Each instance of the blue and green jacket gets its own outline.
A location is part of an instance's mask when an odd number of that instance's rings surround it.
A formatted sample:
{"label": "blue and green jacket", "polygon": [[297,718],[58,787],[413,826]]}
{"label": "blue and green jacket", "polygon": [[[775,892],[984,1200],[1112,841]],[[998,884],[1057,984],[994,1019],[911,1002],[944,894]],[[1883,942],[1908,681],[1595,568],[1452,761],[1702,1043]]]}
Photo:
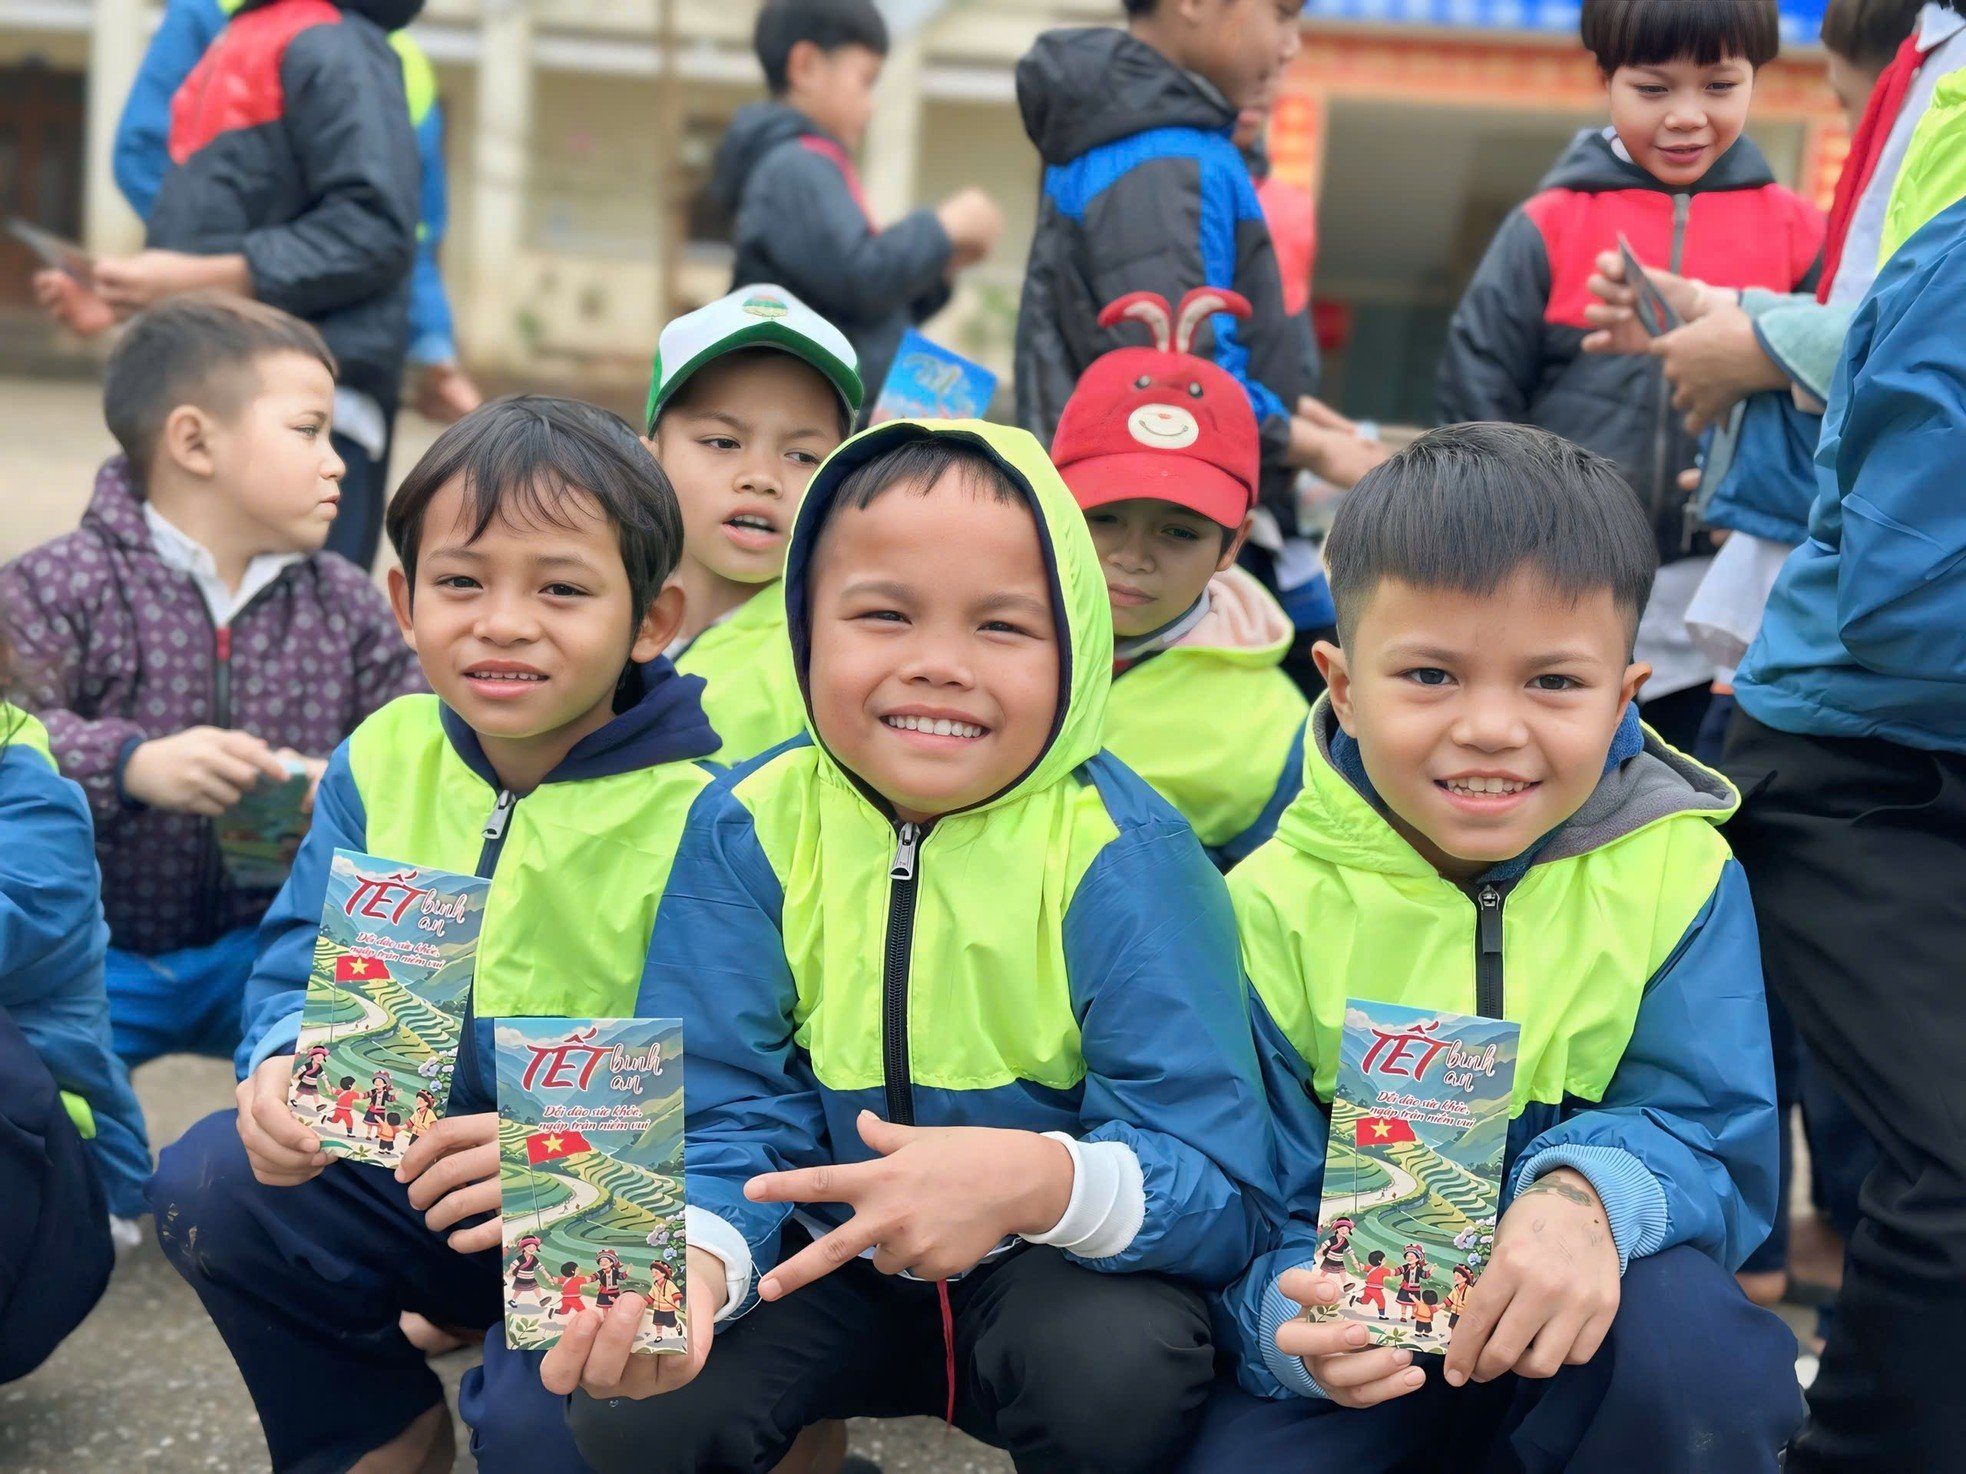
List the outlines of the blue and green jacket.
{"label": "blue and green jacket", "polygon": [[1276,836],[1229,876],[1262,1045],[1278,1072],[1295,1078],[1274,1098],[1289,1219],[1265,1252],[1223,1299],[1220,1316],[1245,1389],[1271,1398],[1318,1393],[1301,1362],[1276,1350],[1275,1330],[1300,1310],[1275,1288],[1281,1272],[1313,1263],[1328,1123],[1348,997],[1513,1020],[1521,1027],[1502,1202],[1542,1175],[1563,1166],[1586,1176],[1601,1197],[1621,1263],[1689,1244],[1731,1269],[1765,1239],[1777,1201],[1777,1134],[1772,1067],[1756,927],[1744,875],[1717,830],[1739,802],[1727,781],[1658,741],[1628,710],[1593,796],[1531,851],[1462,886],[1443,878],[1389,824],[1352,741],[1337,727],[1327,698],[1314,708],[1303,790],[1281,819]]}
{"label": "blue and green jacket", "polygon": [[448,1108],[455,1114],[493,1109],[492,1020],[502,1016],[630,1017],[657,908],[689,807],[715,776],[705,759],[717,743],[700,707],[701,684],[659,659],[632,671],[624,706],[608,725],[580,740],[533,792],[517,796],[502,786],[472,729],[434,696],[403,696],[369,718],[335,751],[317,792],[313,820],[288,880],[259,929],[259,955],[245,994],[246,1029],[234,1063],[242,1079],[266,1059],[294,1050],[334,850],[340,848],[491,879],[471,986],[472,1047],[461,1051]]}
{"label": "blue and green jacket", "polygon": [[[1153,1270],[1220,1287],[1247,1265],[1275,1213],[1269,1109],[1253,1045],[1227,892],[1181,816],[1100,746],[1113,643],[1104,579],[1082,516],[1033,437],[980,422],[886,423],[847,442],[817,473],[796,520],[784,584],[792,649],[802,683],[810,653],[806,582],[815,539],[843,479],[873,458],[921,436],[956,437],[987,450],[1028,498],[1051,575],[1060,648],[1059,714],[1051,741],[1031,770],[990,801],[919,826],[896,823],[885,803],[809,733],[720,779],[693,811],[662,903],[637,1013],[681,1015],[690,1046],[687,1158],[690,1238],[726,1263],[733,1314],[747,1306],[755,1273],[776,1265],[788,1207],[747,1201],[743,1185],[757,1173],[868,1157],[853,1123],[861,1110],[924,1126],[985,1126],[1055,1133],[1074,1151],[1075,1207],[1046,1239],[1099,1271]],[[815,1204],[818,1227],[838,1221]]]}
{"label": "blue and green jacket", "polygon": [[0,702],[0,1009],[12,1019],[55,1081],[69,1115],[86,1141],[111,1214],[132,1218],[146,1211],[141,1189],[152,1171],[143,1115],[123,1064],[113,1051],[103,969],[108,940],[88,804],[80,788],[57,772],[46,732],[39,720]]}

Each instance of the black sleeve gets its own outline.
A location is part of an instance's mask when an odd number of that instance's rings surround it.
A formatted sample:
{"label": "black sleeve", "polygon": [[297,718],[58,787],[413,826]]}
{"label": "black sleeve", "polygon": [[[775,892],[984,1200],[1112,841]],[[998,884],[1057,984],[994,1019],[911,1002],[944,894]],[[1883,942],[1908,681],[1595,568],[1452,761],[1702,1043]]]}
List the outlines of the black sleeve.
{"label": "black sleeve", "polygon": [[873,229],[836,163],[797,145],[778,147],[760,164],[746,188],[739,208],[738,235],[755,242],[775,269],[778,281],[828,318],[864,323],[912,306],[936,292],[954,247],[933,211],[918,210],[880,232]]}
{"label": "black sleeve", "polygon": [[346,20],[305,30],[289,44],[280,69],[285,95],[284,121],[301,173],[305,207],[295,219],[248,232],[243,247],[257,298],[309,318],[384,293],[410,272],[415,253],[420,184],[417,142],[409,120],[399,63],[383,38],[364,23]]}
{"label": "black sleeve", "polygon": [[1437,419],[1442,425],[1474,421],[1523,422],[1541,372],[1542,327],[1552,281],[1547,250],[1539,229],[1524,211],[1518,208],[1504,220],[1452,317],[1438,371],[1436,394]]}

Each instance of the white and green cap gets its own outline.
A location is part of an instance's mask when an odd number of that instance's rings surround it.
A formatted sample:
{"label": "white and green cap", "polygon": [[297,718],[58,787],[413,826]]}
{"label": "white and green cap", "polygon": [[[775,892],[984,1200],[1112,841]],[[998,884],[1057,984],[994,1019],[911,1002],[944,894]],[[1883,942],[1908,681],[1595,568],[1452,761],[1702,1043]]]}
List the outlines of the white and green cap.
{"label": "white and green cap", "polygon": [[717,358],[748,348],[768,348],[788,353],[810,364],[830,381],[845,404],[849,423],[858,412],[864,393],[853,346],[838,328],[791,293],[774,284],[748,285],[670,322],[660,334],[645,415],[645,431],[652,434],[661,409],[694,374]]}

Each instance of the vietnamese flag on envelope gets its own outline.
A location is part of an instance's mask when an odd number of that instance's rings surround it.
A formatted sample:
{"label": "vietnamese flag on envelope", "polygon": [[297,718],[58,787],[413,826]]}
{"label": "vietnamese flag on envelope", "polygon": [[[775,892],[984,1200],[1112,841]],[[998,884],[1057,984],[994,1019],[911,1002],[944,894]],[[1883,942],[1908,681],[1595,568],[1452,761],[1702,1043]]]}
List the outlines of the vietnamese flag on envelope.
{"label": "vietnamese flag on envelope", "polygon": [[548,1130],[534,1133],[528,1137],[526,1143],[529,1162],[533,1165],[593,1149],[581,1132],[569,1130]]}
{"label": "vietnamese flag on envelope", "polygon": [[1356,1145],[1393,1144],[1416,1142],[1416,1136],[1412,1125],[1404,1119],[1389,1117],[1363,1117],[1356,1123],[1355,1138]]}
{"label": "vietnamese flag on envelope", "polygon": [[363,954],[349,953],[336,959],[335,980],[339,985],[355,981],[389,980],[391,975],[385,963],[377,958]]}

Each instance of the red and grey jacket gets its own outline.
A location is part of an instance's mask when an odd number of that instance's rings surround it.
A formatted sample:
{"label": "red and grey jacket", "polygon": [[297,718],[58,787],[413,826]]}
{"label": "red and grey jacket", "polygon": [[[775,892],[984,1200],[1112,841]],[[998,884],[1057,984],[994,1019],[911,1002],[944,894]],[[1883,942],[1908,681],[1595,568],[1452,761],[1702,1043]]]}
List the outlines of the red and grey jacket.
{"label": "red and grey jacket", "polygon": [[393,404],[407,347],[409,286],[419,220],[419,155],[405,100],[401,64],[386,35],[415,16],[422,0],[269,0],[244,6],[202,57],[172,101],[169,141],[170,164],[148,219],[147,245],[205,255],[244,254],[256,297],[315,324],[338,359],[342,384]]}
{"label": "red and grey jacket", "polygon": [[1615,249],[1621,231],[1642,261],[1720,286],[1792,291],[1813,286],[1825,233],[1822,213],[1774,180],[1764,157],[1748,138],[1740,138],[1698,183],[1678,193],[1624,157],[1607,130],[1581,132],[1535,194],[1503,222],[1455,312],[1439,368],[1436,408],[1442,424],[1485,420],[1535,424],[1600,452],[1617,463],[1653,517],[1662,559],[1670,561],[1707,547],[1689,544],[1678,473],[1694,464],[1697,449],[1673,411],[1658,361],[1648,357],[1583,354],[1588,285],[1598,254]]}

